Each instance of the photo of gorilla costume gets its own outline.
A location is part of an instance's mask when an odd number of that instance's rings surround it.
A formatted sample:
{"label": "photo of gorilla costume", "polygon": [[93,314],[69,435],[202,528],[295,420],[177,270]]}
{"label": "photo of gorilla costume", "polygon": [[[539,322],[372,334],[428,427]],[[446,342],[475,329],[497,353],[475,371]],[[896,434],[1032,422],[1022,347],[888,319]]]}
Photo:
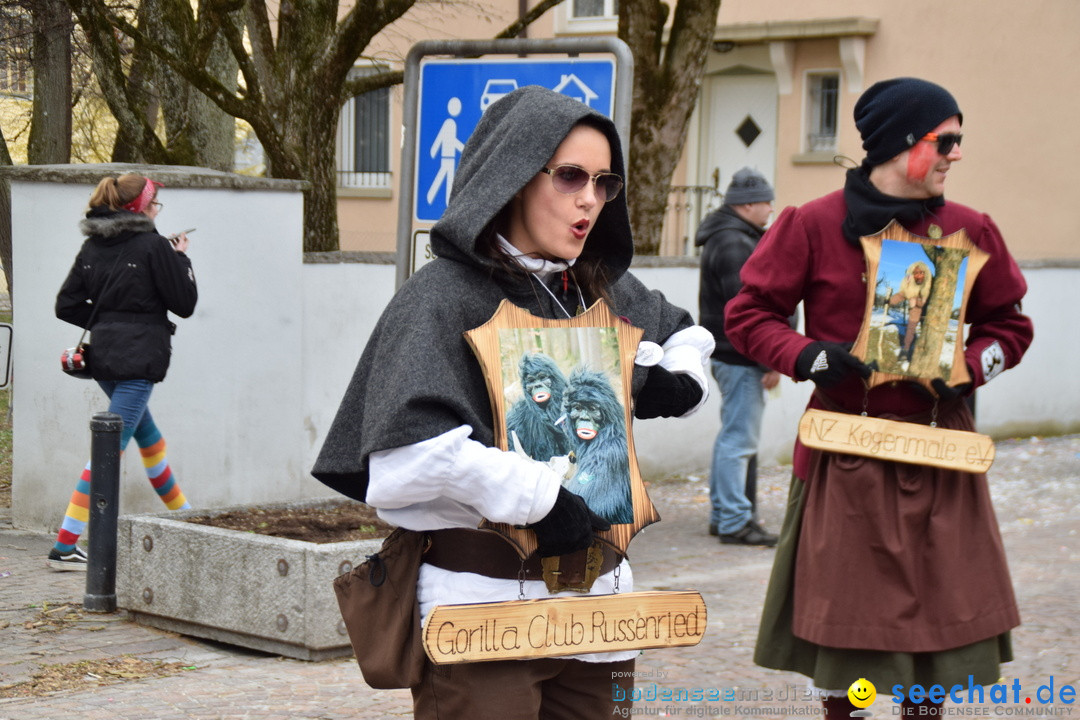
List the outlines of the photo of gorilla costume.
{"label": "photo of gorilla costume", "polygon": [[570,375],[565,402],[576,458],[576,473],[564,484],[568,490],[583,497],[591,510],[612,524],[633,523],[633,510],[630,487],[629,452],[626,432],[625,411],[607,377],[602,373],[578,367]]}
{"label": "photo of gorilla costume", "polygon": [[567,379],[551,357],[541,352],[529,352],[523,354],[519,362],[519,372],[521,385],[524,396],[513,405],[507,414],[507,434],[511,441],[516,434],[519,444],[518,449],[533,459],[545,462],[556,456],[565,456],[572,450],[572,444],[567,421],[563,417],[563,405]]}

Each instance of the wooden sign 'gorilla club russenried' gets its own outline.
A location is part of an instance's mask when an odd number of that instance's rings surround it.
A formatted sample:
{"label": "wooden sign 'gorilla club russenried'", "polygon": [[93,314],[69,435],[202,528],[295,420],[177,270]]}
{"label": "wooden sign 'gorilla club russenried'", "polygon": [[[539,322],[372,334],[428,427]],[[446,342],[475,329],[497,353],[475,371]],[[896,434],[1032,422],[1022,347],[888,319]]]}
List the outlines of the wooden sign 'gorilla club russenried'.
{"label": "wooden sign 'gorilla club russenried'", "polygon": [[[592,550],[598,562],[581,585],[566,585],[559,577],[558,558],[543,558],[544,578],[550,592],[573,590],[588,592],[599,571],[600,543],[607,543],[622,555],[638,530],[660,518],[647,494],[637,466],[631,430],[631,386],[635,355],[644,331],[615,316],[605,304],[599,302],[577,317],[559,321],[537,317],[505,300],[487,323],[464,334],[480,363],[487,384],[493,412],[496,445],[548,465],[562,477],[563,486],[584,498],[591,510],[611,523],[611,529],[600,533]],[[424,647],[432,661],[439,664],[693,645],[700,641],[707,623],[706,609],[700,594],[694,591],[640,592],[434,607],[425,622]],[[537,549],[533,530],[487,521],[482,525],[501,534],[525,558]]]}

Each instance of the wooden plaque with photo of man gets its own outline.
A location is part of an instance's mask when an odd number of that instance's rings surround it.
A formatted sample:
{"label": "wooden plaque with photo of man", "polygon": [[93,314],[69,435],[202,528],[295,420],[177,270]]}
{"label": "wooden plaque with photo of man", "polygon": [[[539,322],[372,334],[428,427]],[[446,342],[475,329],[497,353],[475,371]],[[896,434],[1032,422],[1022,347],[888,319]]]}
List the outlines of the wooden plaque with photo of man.
{"label": "wooden plaque with photo of man", "polygon": [[867,262],[864,320],[851,353],[875,370],[868,382],[870,387],[895,380],[914,381],[931,388],[932,379],[941,378],[950,387],[971,381],[964,357],[964,323],[968,299],[976,276],[990,255],[974,245],[964,229],[944,237],[923,237],[912,234],[894,220],[880,232],[860,238]]}

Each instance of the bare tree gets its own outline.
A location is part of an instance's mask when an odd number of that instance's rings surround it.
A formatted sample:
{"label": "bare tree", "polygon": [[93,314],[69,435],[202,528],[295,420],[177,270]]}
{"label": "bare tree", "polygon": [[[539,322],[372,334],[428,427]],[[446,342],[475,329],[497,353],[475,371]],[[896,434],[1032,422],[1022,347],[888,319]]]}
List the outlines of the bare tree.
{"label": "bare tree", "polygon": [[618,35],[631,49],[635,64],[631,125],[629,173],[632,177],[627,193],[636,251],[641,254],[655,254],[659,251],[661,231],[673,174],[686,140],[690,117],[697,102],[706,61],[717,22],[720,0],[678,0],[666,42],[664,36],[664,27],[670,12],[669,5],[659,0],[620,0]]}
{"label": "bare tree", "polygon": [[[150,51],[172,70],[232,117],[243,119],[252,127],[265,151],[269,176],[309,181],[304,208],[304,250],[313,252],[338,249],[335,158],[335,137],[341,105],[355,95],[400,83],[403,73],[386,71],[348,79],[349,71],[375,37],[416,4],[419,0],[360,0],[339,20],[339,3],[331,0],[313,0],[300,6],[290,0],[281,3],[277,17],[272,19],[264,0],[200,0],[197,16],[188,0],[156,0],[166,6],[176,34],[157,37],[125,15],[106,7],[103,0],[67,0],[93,43],[98,76],[125,132],[145,151],[149,162],[168,155],[148,123],[123,103],[124,79],[113,28]],[[208,65],[217,38],[223,38],[240,70],[240,86],[228,87]],[[562,0],[545,0],[499,35],[515,34]]]}
{"label": "bare tree", "polygon": [[33,74],[33,90],[32,119],[28,147],[28,164],[64,164],[70,161],[72,127],[71,118],[72,96],[72,65],[71,36],[73,25],[70,11],[63,0],[24,0],[23,5],[31,13],[33,32],[32,60]]}

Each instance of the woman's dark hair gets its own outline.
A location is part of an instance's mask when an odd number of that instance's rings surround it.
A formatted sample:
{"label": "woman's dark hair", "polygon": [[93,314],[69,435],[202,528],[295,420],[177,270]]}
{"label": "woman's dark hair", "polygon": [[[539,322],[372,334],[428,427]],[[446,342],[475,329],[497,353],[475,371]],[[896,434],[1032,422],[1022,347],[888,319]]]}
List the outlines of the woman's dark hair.
{"label": "woman's dark hair", "polygon": [[[607,271],[602,256],[587,254],[584,250],[570,270],[570,274],[589,305],[598,300],[603,300],[610,305]],[[498,245],[496,235],[501,233],[505,237],[506,218],[509,214],[509,204],[485,227],[475,241],[475,249],[478,254],[493,260],[499,269],[509,275],[517,275],[529,281],[529,272]]]}

